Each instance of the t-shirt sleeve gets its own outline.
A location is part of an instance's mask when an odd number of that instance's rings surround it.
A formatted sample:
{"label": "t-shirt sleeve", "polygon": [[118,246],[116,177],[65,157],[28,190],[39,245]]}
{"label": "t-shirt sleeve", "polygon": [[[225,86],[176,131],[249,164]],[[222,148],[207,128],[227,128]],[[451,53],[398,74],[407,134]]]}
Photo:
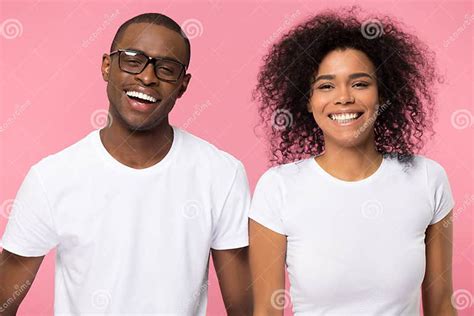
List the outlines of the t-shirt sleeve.
{"label": "t-shirt sleeve", "polygon": [[248,182],[245,170],[242,164],[239,162],[238,166],[222,207],[219,213],[217,224],[214,229],[211,244],[211,248],[217,250],[233,249],[249,246],[248,233],[248,211],[250,204],[250,195]]}
{"label": "t-shirt sleeve", "polygon": [[253,196],[249,213],[249,217],[260,224],[280,234],[284,235],[286,234],[284,226],[282,207],[283,206],[284,192],[280,177],[279,176],[274,169],[270,169],[262,175],[257,184]]}
{"label": "t-shirt sleeve", "polygon": [[455,203],[453,197],[449,181],[446,173],[443,167],[436,162],[428,159],[427,164],[427,179],[428,183],[429,195],[430,200],[433,207],[433,216],[430,225],[434,224],[438,222],[444,218],[453,208]]}
{"label": "t-shirt sleeve", "polygon": [[9,220],[6,226],[1,243],[2,247],[10,252],[27,257],[43,256],[58,244],[58,239],[53,224],[50,206],[44,187],[34,165],[29,171],[23,181],[12,204],[12,209],[10,213]]}

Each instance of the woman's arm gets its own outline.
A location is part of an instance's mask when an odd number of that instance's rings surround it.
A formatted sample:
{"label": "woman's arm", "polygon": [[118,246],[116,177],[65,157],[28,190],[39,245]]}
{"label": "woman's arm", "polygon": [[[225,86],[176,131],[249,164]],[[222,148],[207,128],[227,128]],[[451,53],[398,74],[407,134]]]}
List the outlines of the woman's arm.
{"label": "woman's arm", "polygon": [[283,298],[285,297],[285,267],[287,240],[286,236],[275,232],[250,219],[249,227],[250,243],[249,252],[250,264],[250,268],[253,286],[254,316],[261,316],[283,315],[285,303]]}
{"label": "woman's arm", "polygon": [[[453,224],[451,220],[447,221],[444,219],[436,223],[427,227],[425,240],[426,248],[426,267],[425,276],[422,285],[423,309],[424,316],[440,315],[447,316],[458,315],[451,302],[452,290],[452,248]],[[452,215],[452,211],[444,218],[449,220]]]}

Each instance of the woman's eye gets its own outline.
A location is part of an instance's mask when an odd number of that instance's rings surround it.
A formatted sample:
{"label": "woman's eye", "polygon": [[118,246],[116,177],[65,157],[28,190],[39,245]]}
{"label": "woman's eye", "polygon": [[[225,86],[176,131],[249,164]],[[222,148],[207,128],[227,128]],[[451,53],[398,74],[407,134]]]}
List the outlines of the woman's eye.
{"label": "woman's eye", "polygon": [[322,89],[324,90],[332,88],[332,86],[328,84],[326,84],[319,86],[318,89]]}
{"label": "woman's eye", "polygon": [[367,87],[368,85],[368,83],[363,82],[360,82],[356,83],[352,86],[359,87]]}

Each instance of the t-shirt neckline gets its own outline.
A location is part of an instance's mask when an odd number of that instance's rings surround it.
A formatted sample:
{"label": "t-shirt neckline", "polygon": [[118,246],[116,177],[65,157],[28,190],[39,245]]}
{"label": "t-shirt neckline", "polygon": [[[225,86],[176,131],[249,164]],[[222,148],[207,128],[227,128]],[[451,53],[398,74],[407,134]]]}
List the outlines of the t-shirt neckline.
{"label": "t-shirt neckline", "polygon": [[309,160],[311,167],[320,175],[332,182],[348,186],[356,186],[375,181],[378,178],[383,174],[387,164],[387,157],[383,156],[382,161],[376,171],[367,177],[363,179],[354,181],[348,181],[340,179],[330,174],[322,168],[319,164],[315,159],[316,156],[312,156]]}
{"label": "t-shirt neckline", "polygon": [[124,164],[115,159],[107,150],[101,140],[100,135],[100,128],[92,132],[92,138],[96,148],[99,154],[103,160],[109,166],[115,169],[135,174],[144,174],[153,173],[166,168],[170,163],[173,159],[173,157],[176,153],[178,145],[180,141],[181,137],[179,129],[173,126],[171,126],[173,130],[173,138],[170,150],[168,152],[162,160],[149,167],[140,169],[131,167]]}

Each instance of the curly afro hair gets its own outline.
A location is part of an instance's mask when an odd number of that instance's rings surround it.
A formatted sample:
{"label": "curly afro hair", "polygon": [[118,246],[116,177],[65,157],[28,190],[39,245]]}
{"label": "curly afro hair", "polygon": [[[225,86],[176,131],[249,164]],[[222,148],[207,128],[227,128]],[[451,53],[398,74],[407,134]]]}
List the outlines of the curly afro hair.
{"label": "curly afro hair", "polygon": [[389,104],[386,110],[380,111],[374,123],[375,144],[376,150],[385,156],[396,157],[400,162],[410,163],[417,152],[422,149],[427,136],[433,136],[434,102],[433,82],[442,81],[435,68],[434,53],[415,36],[407,33],[402,30],[399,22],[387,16],[369,16],[361,19],[358,6],[334,11],[326,11],[313,17],[292,29],[273,45],[268,54],[263,59],[264,63],[258,75],[258,82],[252,98],[258,101],[260,118],[270,142],[270,165],[287,163],[321,154],[324,150],[324,140],[322,131],[307,108],[318,67],[325,56],[333,50],[350,48],[359,50],[365,53],[374,65],[376,70],[378,92],[383,104]]}

